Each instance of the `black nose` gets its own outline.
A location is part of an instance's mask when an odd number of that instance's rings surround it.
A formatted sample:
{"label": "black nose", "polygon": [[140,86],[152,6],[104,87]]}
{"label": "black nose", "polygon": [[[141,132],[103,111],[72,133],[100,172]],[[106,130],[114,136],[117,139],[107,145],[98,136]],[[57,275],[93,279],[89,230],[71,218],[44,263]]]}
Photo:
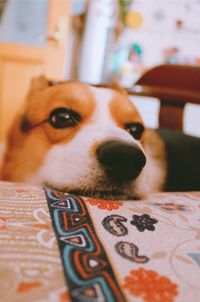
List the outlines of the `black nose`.
{"label": "black nose", "polygon": [[108,141],[103,143],[98,146],[97,151],[97,158],[99,162],[103,167],[107,174],[109,176],[115,180],[122,181],[129,181],[135,179],[140,173],[146,162],[145,156],[141,149],[135,144],[126,143],[126,142],[117,141]]}

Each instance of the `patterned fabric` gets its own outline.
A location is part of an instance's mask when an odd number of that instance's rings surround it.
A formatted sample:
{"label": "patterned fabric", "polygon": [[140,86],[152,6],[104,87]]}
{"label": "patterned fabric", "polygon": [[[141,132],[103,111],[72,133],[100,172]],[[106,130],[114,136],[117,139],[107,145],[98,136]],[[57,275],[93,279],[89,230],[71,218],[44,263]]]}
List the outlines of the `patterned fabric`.
{"label": "patterned fabric", "polygon": [[152,195],[148,201],[134,201],[130,202],[104,201],[78,197],[49,190],[44,191],[38,187],[0,183],[0,225],[1,229],[0,238],[0,301],[39,301],[43,301],[106,302],[140,301],[149,302],[199,302],[200,292],[200,193],[165,193]]}
{"label": "patterned fabric", "polygon": [[122,302],[126,301],[121,289],[120,288],[110,262],[104,248],[99,239],[88,211],[85,203],[81,198],[69,195],[67,196],[61,193],[46,190],[47,197],[55,232],[57,234],[58,242],[60,249],[63,266],[72,301],[99,301],[103,301]]}
{"label": "patterned fabric", "polygon": [[45,195],[42,189],[40,188],[17,184],[12,185],[7,183],[0,183],[0,301],[9,302],[58,302],[69,301],[64,279],[62,267],[56,240],[52,226],[46,201]]}

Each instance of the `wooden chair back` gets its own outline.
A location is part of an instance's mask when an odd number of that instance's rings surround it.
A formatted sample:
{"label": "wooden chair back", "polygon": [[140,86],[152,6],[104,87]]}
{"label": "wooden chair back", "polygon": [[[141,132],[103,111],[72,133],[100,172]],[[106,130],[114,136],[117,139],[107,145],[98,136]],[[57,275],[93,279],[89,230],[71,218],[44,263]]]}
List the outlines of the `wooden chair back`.
{"label": "wooden chair back", "polygon": [[200,104],[200,67],[180,65],[160,65],[149,70],[141,76],[139,80],[135,84],[132,88],[128,89],[128,93],[131,95],[154,97],[158,98],[160,101],[159,126],[163,128],[170,128],[179,130],[183,130],[183,120],[184,110],[186,103]]}

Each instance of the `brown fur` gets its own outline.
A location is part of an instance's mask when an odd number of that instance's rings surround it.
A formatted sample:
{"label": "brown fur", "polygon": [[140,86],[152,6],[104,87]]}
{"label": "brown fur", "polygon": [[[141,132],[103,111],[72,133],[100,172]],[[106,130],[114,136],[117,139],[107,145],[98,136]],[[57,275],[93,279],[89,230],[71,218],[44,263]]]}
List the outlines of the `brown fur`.
{"label": "brown fur", "polygon": [[[50,112],[57,107],[68,107],[80,113],[83,118],[82,123],[87,124],[95,108],[95,101],[87,85],[82,83],[72,82],[57,85],[49,88],[43,76],[38,79],[33,81],[26,103],[16,118],[9,132],[9,134],[6,151],[3,159],[1,179],[5,180],[16,181],[22,181],[30,174],[36,170],[42,163],[47,152],[52,145],[56,143],[65,143],[68,141],[75,135],[79,128],[60,129],[59,131],[52,128],[47,122]],[[21,125],[24,120],[27,126],[27,129],[21,129]]]}
{"label": "brown fur", "polygon": [[120,127],[124,128],[124,126],[126,123],[133,122],[138,122],[142,124],[143,124],[142,118],[137,110],[130,101],[127,95],[116,93],[115,97],[111,100],[110,105],[110,110],[113,117],[116,121],[119,127]]}
{"label": "brown fur", "polygon": [[162,176],[158,178],[157,184],[157,188],[156,186],[155,191],[162,191],[164,188],[166,178],[167,170],[167,166],[166,153],[165,144],[164,142],[156,132],[155,130],[151,129],[146,129],[146,130],[142,139],[143,139],[144,148],[149,155],[156,163],[160,168],[162,172]]}

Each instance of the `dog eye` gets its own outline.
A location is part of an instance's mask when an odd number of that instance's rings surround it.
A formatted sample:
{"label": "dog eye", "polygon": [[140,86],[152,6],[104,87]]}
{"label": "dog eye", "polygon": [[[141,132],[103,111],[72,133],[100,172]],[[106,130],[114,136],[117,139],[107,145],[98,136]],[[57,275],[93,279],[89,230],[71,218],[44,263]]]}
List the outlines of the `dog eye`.
{"label": "dog eye", "polygon": [[139,140],[141,138],[142,134],[144,131],[144,126],[142,124],[138,123],[128,123],[125,125],[125,129],[136,139]]}
{"label": "dog eye", "polygon": [[66,108],[57,108],[51,112],[48,120],[49,124],[53,127],[57,129],[67,128],[70,127],[74,127],[80,122],[81,118],[79,114],[78,113]]}

